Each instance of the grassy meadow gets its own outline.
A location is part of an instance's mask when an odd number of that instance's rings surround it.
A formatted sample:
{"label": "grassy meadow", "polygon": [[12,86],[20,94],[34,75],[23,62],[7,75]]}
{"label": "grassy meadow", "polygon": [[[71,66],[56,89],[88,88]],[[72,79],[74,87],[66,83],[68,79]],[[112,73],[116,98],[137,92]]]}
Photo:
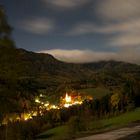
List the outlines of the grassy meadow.
{"label": "grassy meadow", "polygon": [[102,87],[98,87],[96,88],[91,88],[81,89],[78,91],[81,95],[84,94],[82,95],[87,95],[91,96],[95,99],[98,99],[110,93],[110,91],[106,88]]}
{"label": "grassy meadow", "polygon": [[[83,134],[87,135],[86,134],[90,135],[88,134],[93,134],[98,132],[102,132],[108,130],[110,130],[116,128],[122,127],[126,125],[140,120],[140,108],[136,108],[134,111],[128,112],[125,113],[118,116],[106,119],[103,119],[99,121],[91,121],[91,130],[89,131],[81,132],[81,135],[80,133],[75,136],[79,136],[78,137],[83,135]],[[46,131],[40,134],[37,138],[37,140],[61,140],[66,139],[70,137],[69,130],[69,125],[62,125],[64,126],[60,126]]]}

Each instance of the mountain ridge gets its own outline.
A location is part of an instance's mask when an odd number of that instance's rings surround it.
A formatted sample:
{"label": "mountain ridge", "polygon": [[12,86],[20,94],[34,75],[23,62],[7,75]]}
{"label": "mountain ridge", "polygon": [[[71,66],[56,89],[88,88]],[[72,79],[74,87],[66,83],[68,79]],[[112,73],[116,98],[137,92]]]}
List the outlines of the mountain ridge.
{"label": "mountain ridge", "polygon": [[67,72],[73,72],[77,74],[80,72],[80,73],[83,71],[91,71],[108,70],[122,71],[123,69],[129,72],[133,69],[132,71],[134,70],[139,71],[140,66],[136,64],[127,63],[125,62],[112,60],[108,61],[104,61],[85,63],[70,63],[58,60],[53,56],[49,54],[41,53],[37,53],[30,51],[25,50],[20,48],[19,49],[14,47],[4,47],[0,49],[0,56],[1,54],[0,60],[0,64],[5,63],[8,65],[9,64],[14,67],[14,65],[19,64],[18,66],[23,68],[21,71],[25,70],[24,71],[25,73],[23,74],[29,74],[29,76],[36,76],[41,73],[47,72],[48,74],[52,74],[56,75],[57,74],[61,74]]}

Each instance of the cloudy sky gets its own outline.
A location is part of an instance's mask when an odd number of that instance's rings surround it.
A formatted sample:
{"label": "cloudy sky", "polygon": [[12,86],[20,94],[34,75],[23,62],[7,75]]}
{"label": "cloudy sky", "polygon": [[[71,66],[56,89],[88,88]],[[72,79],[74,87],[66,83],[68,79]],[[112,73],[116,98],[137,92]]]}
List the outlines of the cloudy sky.
{"label": "cloudy sky", "polygon": [[31,51],[38,52],[49,53],[53,55],[57,58],[64,61],[71,62],[89,62],[103,60],[112,60],[110,59],[125,61],[140,64],[140,0],[1,0],[0,4],[1,3],[5,6],[7,13],[8,19],[10,23],[14,29],[13,33],[13,37],[16,43],[17,47],[26,49]]}

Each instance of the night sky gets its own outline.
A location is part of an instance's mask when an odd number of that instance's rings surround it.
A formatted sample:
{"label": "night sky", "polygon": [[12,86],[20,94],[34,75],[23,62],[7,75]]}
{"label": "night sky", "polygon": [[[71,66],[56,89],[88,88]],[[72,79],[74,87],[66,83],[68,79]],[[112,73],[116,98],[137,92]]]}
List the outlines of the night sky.
{"label": "night sky", "polygon": [[7,17],[10,24],[13,28],[13,32],[12,36],[15,41],[18,48],[23,48],[30,51],[38,52],[49,53],[53,55],[57,58],[64,61],[73,62],[89,62],[101,60],[114,60],[130,62],[140,64],[140,0],[0,0],[0,3],[4,5],[6,10]]}

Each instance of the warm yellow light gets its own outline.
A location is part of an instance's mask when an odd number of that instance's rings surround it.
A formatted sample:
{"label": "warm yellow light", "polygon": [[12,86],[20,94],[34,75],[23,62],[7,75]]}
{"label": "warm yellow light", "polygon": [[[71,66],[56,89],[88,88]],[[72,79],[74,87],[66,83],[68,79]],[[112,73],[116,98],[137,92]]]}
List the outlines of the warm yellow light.
{"label": "warm yellow light", "polygon": [[45,107],[48,107],[49,105],[49,103],[44,104]]}
{"label": "warm yellow light", "polygon": [[40,97],[43,97],[42,93],[41,95],[40,93]]}
{"label": "warm yellow light", "polygon": [[32,113],[32,116],[37,116],[37,111],[36,111]]}
{"label": "warm yellow light", "polygon": [[80,101],[76,101],[72,104],[75,105],[82,104],[84,102]]}
{"label": "warm yellow light", "polygon": [[26,117],[23,119],[26,121],[29,119]]}
{"label": "warm yellow light", "polygon": [[71,104],[65,103],[67,104],[64,104],[65,109],[66,108],[68,108],[73,105]]}
{"label": "warm yellow light", "polygon": [[40,103],[39,99],[37,97],[35,100],[36,103]]}
{"label": "warm yellow light", "polygon": [[52,105],[52,109],[56,109],[58,108],[54,105]]}
{"label": "warm yellow light", "polygon": [[31,114],[27,113],[26,112],[23,116],[25,121],[30,120],[28,119],[32,119]]}
{"label": "warm yellow light", "polygon": [[48,110],[53,109],[57,109],[58,107],[54,105],[50,105],[48,109]]}
{"label": "warm yellow light", "polygon": [[67,92],[65,96],[65,100],[68,104],[68,102],[71,102],[71,96],[68,96]]}

